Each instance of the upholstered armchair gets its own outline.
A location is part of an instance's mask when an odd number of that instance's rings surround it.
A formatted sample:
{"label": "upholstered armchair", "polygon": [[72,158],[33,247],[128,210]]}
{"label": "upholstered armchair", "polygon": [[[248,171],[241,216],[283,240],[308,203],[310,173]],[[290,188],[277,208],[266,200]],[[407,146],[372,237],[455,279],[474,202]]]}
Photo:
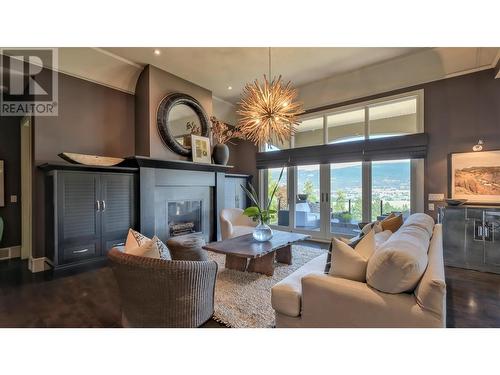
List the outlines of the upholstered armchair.
{"label": "upholstered armchair", "polygon": [[220,216],[221,230],[221,235],[223,240],[247,234],[252,232],[254,228],[257,224],[248,217],[243,214],[243,210],[238,208],[226,208],[221,210]]}
{"label": "upholstered armchair", "polygon": [[214,310],[214,295],[217,270],[217,263],[213,261],[174,261],[149,258],[126,254],[114,247],[107,255],[118,284],[122,305],[122,323],[124,327],[177,327],[182,328],[199,327],[212,317]]}

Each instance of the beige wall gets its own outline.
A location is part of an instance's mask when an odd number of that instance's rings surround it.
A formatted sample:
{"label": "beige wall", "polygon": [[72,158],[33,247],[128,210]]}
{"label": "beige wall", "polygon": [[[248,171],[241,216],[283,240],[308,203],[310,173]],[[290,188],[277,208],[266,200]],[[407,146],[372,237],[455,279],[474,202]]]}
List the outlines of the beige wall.
{"label": "beige wall", "polygon": [[173,152],[164,145],[157,131],[156,116],[157,109],[160,102],[166,95],[175,92],[185,93],[193,97],[198,100],[209,117],[212,113],[212,92],[153,66],[148,65],[141,74],[137,82],[136,97],[136,113],[137,113],[135,126],[136,140],[136,154],[150,157],[158,159],[173,160],[187,160],[188,158],[179,155]]}

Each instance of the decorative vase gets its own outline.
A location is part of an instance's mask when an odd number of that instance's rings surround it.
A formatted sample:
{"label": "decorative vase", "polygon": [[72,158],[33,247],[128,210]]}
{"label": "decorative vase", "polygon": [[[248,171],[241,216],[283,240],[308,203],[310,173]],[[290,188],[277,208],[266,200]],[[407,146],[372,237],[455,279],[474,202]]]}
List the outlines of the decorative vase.
{"label": "decorative vase", "polygon": [[227,164],[229,160],[229,149],[227,145],[218,143],[214,146],[212,155],[215,164],[223,165],[227,165]]}
{"label": "decorative vase", "polygon": [[260,242],[264,242],[270,240],[273,236],[273,232],[271,228],[266,224],[259,220],[259,224],[254,228],[253,233],[253,238],[258,241]]}

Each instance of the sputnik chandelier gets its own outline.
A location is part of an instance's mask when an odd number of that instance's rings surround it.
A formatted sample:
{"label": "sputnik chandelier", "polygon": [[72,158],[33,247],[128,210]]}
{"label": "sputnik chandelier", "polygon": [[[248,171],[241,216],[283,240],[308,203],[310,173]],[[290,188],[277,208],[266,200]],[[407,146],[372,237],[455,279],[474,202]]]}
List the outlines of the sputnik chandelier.
{"label": "sputnik chandelier", "polygon": [[297,116],[303,113],[302,103],[293,101],[297,98],[297,90],[292,88],[290,81],[284,85],[281,75],[277,78],[270,80],[271,74],[271,48],[269,48],[269,76],[264,75],[264,81],[261,85],[257,79],[252,83],[247,83],[244,88],[237,112],[240,116],[238,124],[238,128],[245,137],[247,139],[259,146],[269,143],[275,142],[282,144],[288,141],[295,132],[295,128],[300,122]]}

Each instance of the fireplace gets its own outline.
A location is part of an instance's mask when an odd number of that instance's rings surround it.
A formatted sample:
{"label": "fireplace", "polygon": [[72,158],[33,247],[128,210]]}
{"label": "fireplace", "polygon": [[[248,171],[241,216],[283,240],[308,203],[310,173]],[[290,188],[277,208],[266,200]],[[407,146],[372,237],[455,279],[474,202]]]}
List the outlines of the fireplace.
{"label": "fireplace", "polygon": [[198,233],[198,234],[202,233],[202,200],[179,200],[175,201],[167,201],[167,214],[168,232],[170,237],[189,234]]}

